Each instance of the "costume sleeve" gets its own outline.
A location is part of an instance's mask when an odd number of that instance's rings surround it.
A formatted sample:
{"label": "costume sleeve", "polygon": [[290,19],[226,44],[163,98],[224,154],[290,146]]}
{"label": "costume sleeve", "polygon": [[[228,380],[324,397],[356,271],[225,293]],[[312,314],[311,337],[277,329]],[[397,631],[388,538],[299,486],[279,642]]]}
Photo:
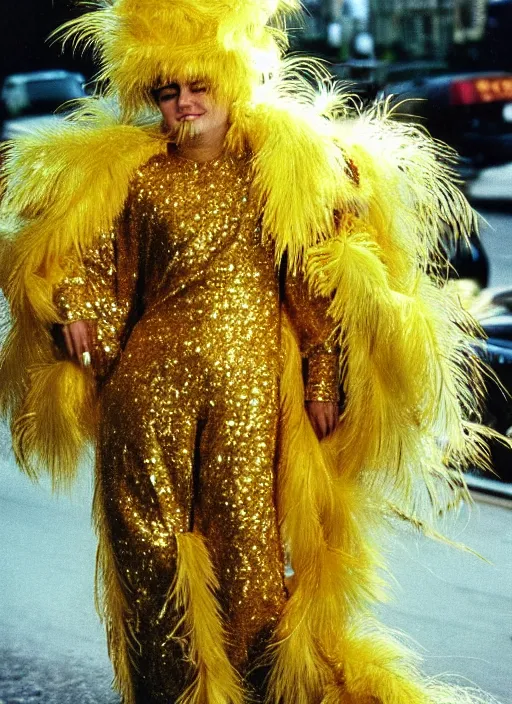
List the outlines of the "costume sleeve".
{"label": "costume sleeve", "polygon": [[118,263],[119,247],[127,219],[125,214],[110,230],[101,234],[94,246],[85,251],[81,257],[69,256],[61,263],[65,276],[54,289],[54,301],[63,324],[81,320],[96,321],[96,332],[93,353],[95,369],[100,377],[106,374],[111,364],[120,352],[126,322],[130,307],[130,297],[123,296],[119,283],[120,267]]}
{"label": "costume sleeve", "polygon": [[63,268],[66,274],[64,278],[56,287],[54,297],[55,303],[64,323],[68,323],[80,320],[97,320],[115,307],[115,292],[113,284],[113,277],[115,269],[114,256],[114,248],[115,232],[113,230],[101,235],[95,247],[87,251],[80,261],[71,257],[66,258]]}
{"label": "costume sleeve", "polygon": [[285,282],[285,307],[298,336],[302,356],[305,361],[306,381],[305,397],[307,401],[314,401],[339,402],[339,357],[337,344],[334,338],[334,323],[327,313],[330,303],[329,299],[313,294],[308,290],[308,286],[302,275],[288,273]]}

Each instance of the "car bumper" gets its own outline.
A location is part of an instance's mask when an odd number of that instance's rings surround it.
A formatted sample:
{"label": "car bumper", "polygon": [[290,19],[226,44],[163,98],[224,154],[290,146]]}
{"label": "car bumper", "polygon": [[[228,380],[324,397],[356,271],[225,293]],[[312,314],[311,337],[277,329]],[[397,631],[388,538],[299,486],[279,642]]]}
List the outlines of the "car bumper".
{"label": "car bumper", "polygon": [[494,166],[498,166],[507,163],[512,162],[512,133],[488,136],[476,133],[469,133],[461,137],[460,141],[456,146],[461,156],[468,160],[475,166],[479,168],[484,168]]}

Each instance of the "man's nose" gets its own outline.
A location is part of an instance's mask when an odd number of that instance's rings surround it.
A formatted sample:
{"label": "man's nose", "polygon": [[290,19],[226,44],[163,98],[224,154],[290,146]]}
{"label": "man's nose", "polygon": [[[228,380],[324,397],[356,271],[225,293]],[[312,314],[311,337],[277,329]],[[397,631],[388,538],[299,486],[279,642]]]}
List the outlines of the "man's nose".
{"label": "man's nose", "polygon": [[188,86],[182,86],[179,93],[178,102],[178,108],[181,110],[191,105],[193,94]]}

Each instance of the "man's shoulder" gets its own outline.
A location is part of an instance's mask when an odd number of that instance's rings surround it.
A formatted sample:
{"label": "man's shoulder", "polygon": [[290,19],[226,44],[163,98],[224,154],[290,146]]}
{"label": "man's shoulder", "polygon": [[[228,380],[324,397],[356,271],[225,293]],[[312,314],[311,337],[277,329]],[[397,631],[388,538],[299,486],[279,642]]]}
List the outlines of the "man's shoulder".
{"label": "man's shoulder", "polygon": [[150,157],[139,164],[132,174],[130,181],[129,188],[131,194],[142,194],[151,192],[153,183],[160,182],[165,174],[169,175],[172,171],[172,165],[168,156],[165,152],[160,152],[151,155]]}
{"label": "man's shoulder", "polygon": [[159,152],[150,156],[147,160],[140,164],[136,171],[135,176],[136,178],[140,175],[149,175],[149,174],[161,171],[166,165],[169,166],[169,159],[166,153]]}

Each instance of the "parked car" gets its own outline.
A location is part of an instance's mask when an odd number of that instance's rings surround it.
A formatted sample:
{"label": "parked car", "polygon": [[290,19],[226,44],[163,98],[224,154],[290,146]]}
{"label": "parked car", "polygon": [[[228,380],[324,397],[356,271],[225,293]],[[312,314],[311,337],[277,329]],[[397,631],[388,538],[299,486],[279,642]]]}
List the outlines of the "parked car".
{"label": "parked car", "polygon": [[473,282],[475,291],[484,289],[488,286],[489,280],[489,259],[482,242],[480,238],[476,232],[472,232],[467,239],[460,238],[453,244],[445,244],[444,247],[449,260],[449,268],[447,272],[448,278],[469,281]]}
{"label": "parked car", "polygon": [[[486,410],[484,418],[485,424],[512,439],[512,288],[494,291],[484,291],[473,303],[471,310],[480,323],[486,336],[478,352],[493,370],[496,376],[487,380],[487,389]],[[512,484],[512,446],[508,446],[494,439],[491,443],[492,464],[497,478]]]}
{"label": "parked car", "polygon": [[1,140],[11,139],[44,122],[60,119],[56,112],[62,109],[68,102],[85,96],[85,79],[83,75],[63,70],[50,70],[26,73],[12,74],[4,80],[0,94],[0,108],[2,128]]}
{"label": "parked car", "polygon": [[454,147],[461,156],[467,167],[477,169],[500,165],[512,161],[512,73],[498,72],[424,75],[399,82],[388,82],[380,93],[380,97],[395,96],[397,101],[407,101],[399,108],[405,119],[413,119],[424,125],[432,135]]}

